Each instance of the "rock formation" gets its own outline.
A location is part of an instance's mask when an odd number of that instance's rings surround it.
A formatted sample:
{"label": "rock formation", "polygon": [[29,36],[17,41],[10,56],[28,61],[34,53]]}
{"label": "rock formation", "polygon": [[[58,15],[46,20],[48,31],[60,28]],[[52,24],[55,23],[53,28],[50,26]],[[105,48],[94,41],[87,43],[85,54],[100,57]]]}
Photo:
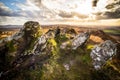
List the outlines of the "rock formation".
{"label": "rock formation", "polygon": [[92,50],[91,54],[90,54],[93,60],[93,64],[95,68],[95,69],[99,69],[104,65],[105,65],[106,62],[110,59],[112,59],[112,56],[116,55],[116,50],[117,52],[116,48],[117,49],[115,44],[109,40],[108,40],[103,43],[99,45],[94,47]]}
{"label": "rock formation", "polygon": [[[118,51],[115,40],[114,42],[113,40],[115,39],[107,38],[108,37],[101,31],[93,31],[89,32],[85,31],[86,32],[77,33],[74,29],[64,28],[62,29],[59,27],[55,29],[50,29],[45,33],[43,35],[42,29],[38,22],[30,21],[29,21],[25,23],[23,27],[19,32],[15,34],[10,37],[0,40],[0,80],[52,80],[101,80],[100,76],[106,77],[105,73],[106,74],[108,74],[106,78],[102,80],[106,80],[109,78],[112,80],[110,76],[115,77],[118,79],[120,74],[118,65],[114,64],[114,61],[120,61],[112,57],[115,57]],[[109,73],[110,70],[114,71],[115,75],[114,76]],[[98,41],[94,42],[95,37],[99,38],[99,44]],[[104,37],[103,38],[103,33],[106,36]],[[100,74],[98,73],[102,73],[102,75]],[[106,63],[109,62],[110,64]]]}

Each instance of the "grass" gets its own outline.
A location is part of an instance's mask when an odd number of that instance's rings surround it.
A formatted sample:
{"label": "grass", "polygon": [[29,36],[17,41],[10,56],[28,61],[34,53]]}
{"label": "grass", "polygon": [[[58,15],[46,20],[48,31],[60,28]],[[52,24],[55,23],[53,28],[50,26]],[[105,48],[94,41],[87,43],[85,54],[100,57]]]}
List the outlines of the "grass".
{"label": "grass", "polygon": [[105,29],[107,30],[102,30],[106,33],[116,34],[120,34],[120,30],[110,29]]}

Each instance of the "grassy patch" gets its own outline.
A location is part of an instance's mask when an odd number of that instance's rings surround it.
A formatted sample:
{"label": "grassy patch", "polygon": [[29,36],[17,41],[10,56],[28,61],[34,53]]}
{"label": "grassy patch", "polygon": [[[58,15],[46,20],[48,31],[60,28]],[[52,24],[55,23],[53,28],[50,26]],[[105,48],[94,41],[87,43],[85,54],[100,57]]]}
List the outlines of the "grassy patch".
{"label": "grassy patch", "polygon": [[116,34],[120,34],[120,30],[115,30],[109,29],[107,30],[102,30],[106,33]]}

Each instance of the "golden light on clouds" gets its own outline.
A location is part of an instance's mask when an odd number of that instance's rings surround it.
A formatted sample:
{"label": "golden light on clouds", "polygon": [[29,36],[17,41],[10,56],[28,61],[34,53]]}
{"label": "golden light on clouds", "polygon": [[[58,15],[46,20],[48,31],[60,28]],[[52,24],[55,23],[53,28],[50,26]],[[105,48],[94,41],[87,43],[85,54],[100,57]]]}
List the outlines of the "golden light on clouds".
{"label": "golden light on clouds", "polygon": [[93,9],[91,0],[86,0],[86,1],[79,3],[77,8],[75,8],[75,11],[81,14],[88,15],[92,14]]}
{"label": "golden light on clouds", "polygon": [[[4,4],[5,3],[0,2],[0,11],[1,9],[0,17],[2,20],[1,19],[0,24],[23,24],[24,21],[30,20],[34,20],[39,22],[42,24],[50,24],[48,23],[55,24],[70,24],[89,25],[120,25],[120,0],[23,0],[26,2],[19,3],[21,2],[15,3],[14,2],[16,8],[12,9]],[[19,10],[14,10],[14,9],[18,9]],[[110,24],[105,24],[108,23]],[[7,11],[6,9],[7,7]]]}

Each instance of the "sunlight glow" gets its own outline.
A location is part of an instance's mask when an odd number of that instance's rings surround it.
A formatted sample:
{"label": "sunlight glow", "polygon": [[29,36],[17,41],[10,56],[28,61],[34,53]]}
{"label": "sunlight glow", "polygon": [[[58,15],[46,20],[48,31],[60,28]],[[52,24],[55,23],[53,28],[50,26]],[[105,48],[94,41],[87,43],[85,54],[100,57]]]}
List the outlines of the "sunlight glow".
{"label": "sunlight glow", "polygon": [[91,14],[93,10],[92,5],[92,4],[91,0],[87,0],[82,3],[78,3],[80,4],[77,6],[80,6],[76,8],[75,11],[82,14],[86,15]]}
{"label": "sunlight glow", "polygon": [[27,2],[29,5],[29,7],[27,7],[31,10],[34,10],[39,11],[41,9],[38,7],[30,1],[28,0],[27,1]]}

